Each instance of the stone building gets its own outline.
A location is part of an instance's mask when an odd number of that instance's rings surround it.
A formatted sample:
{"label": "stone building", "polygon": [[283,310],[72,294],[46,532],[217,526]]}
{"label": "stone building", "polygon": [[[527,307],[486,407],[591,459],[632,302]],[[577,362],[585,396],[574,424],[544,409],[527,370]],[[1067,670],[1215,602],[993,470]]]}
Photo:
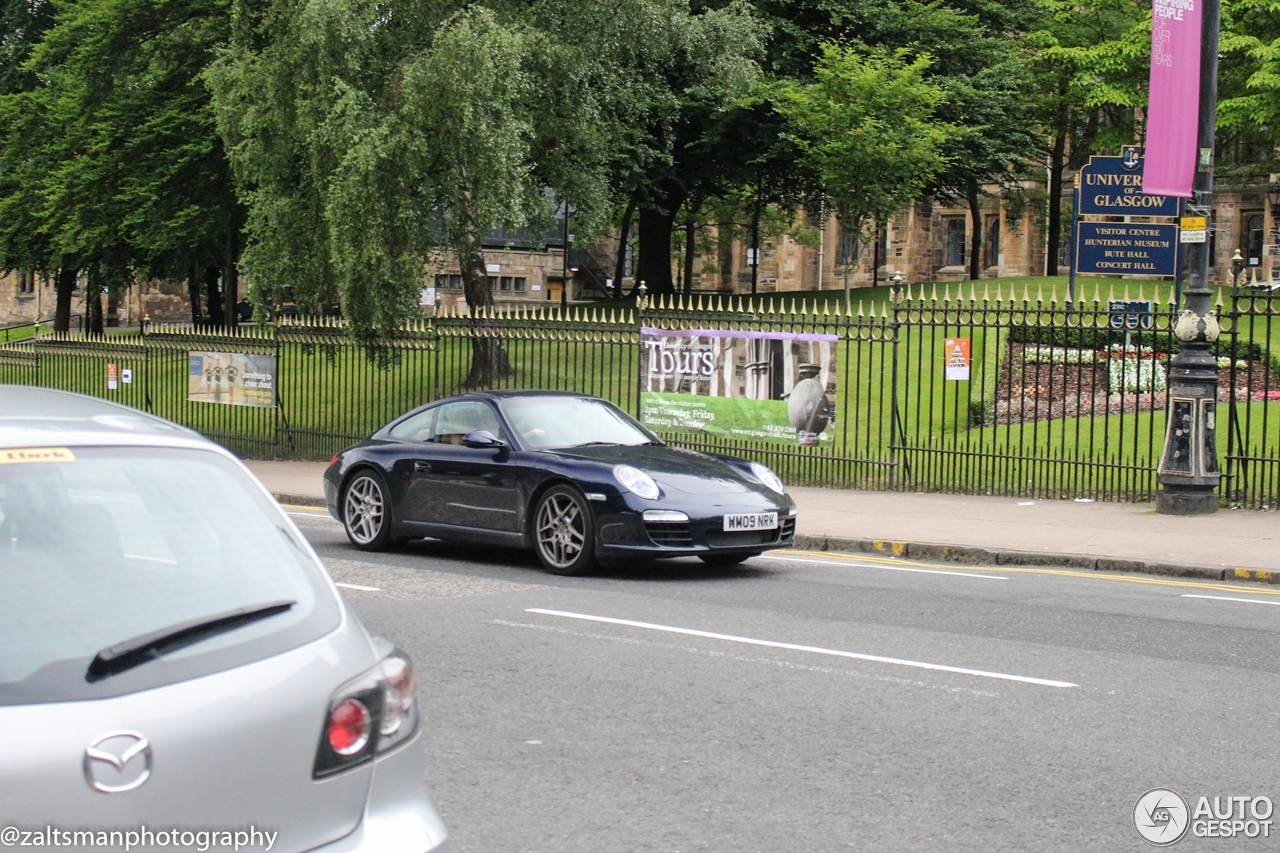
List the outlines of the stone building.
{"label": "stone building", "polygon": [[[899,275],[907,282],[967,280],[971,217],[967,208],[922,200],[902,210],[873,238],[854,240],[832,216],[820,225],[813,216],[805,224],[820,228],[821,240],[810,246],[784,235],[762,241],[756,292],[775,293],[843,289],[846,274],[851,287],[868,287]],[[495,301],[509,304],[558,303],[565,288],[568,301],[603,299],[612,292],[619,241],[616,235],[597,239],[587,247],[565,250],[563,221],[555,232],[536,238],[528,233],[496,231],[484,240],[486,271]],[[1280,186],[1275,193],[1275,211],[1267,192],[1280,178],[1273,174],[1241,182],[1219,177],[1214,204],[1214,229],[1210,241],[1211,281],[1228,284],[1233,253],[1239,249],[1253,277],[1280,280]],[[982,202],[983,236],[980,263],[983,277],[1044,275],[1047,243],[1043,205],[1026,200],[1044,197],[1043,184],[1019,186],[1016,198],[1001,195],[1001,187],[990,186]],[[141,317],[168,322],[188,322],[191,315],[184,283],[143,282],[129,289],[106,309],[108,325],[136,326]],[[743,240],[716,241],[712,233],[713,250],[694,256],[692,289],[698,292],[751,293],[753,252]],[[0,277],[0,327],[52,318],[56,307],[52,277],[15,271]],[[447,259],[425,271],[423,302],[451,306],[464,301],[458,266]],[[629,246],[621,284],[627,293],[633,284]],[[83,287],[76,288],[72,313],[84,315]],[[673,258],[673,279],[683,277],[683,263],[678,254]],[[1069,249],[1064,245],[1058,272],[1068,274]]]}

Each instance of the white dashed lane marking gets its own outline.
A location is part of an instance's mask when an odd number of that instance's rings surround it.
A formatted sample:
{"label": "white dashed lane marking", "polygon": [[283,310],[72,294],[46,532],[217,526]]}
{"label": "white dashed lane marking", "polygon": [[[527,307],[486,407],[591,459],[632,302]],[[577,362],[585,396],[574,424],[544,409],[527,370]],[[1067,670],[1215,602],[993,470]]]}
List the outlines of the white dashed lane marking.
{"label": "white dashed lane marking", "polygon": [[363,561],[332,558],[325,558],[324,562],[336,584],[353,598],[386,598],[398,600],[431,600],[522,591],[539,588],[535,585],[454,574],[422,568],[408,568]]}
{"label": "white dashed lane marking", "polygon": [[1069,682],[959,667],[795,644],[750,638],[629,620],[544,609],[530,608],[526,612],[571,619],[588,621],[731,642],[824,655],[847,658],[864,661],[944,672],[1058,688],[1074,688],[1080,686]]}

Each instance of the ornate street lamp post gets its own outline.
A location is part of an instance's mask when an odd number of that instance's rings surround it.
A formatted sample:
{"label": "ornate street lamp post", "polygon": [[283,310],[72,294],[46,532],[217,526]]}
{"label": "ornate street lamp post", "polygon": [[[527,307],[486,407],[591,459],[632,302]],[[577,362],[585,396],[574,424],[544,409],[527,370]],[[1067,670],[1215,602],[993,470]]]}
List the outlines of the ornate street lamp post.
{"label": "ornate street lamp post", "polygon": [[[1219,509],[1218,488],[1221,478],[1215,440],[1218,367],[1210,348],[1222,331],[1212,306],[1209,284],[1209,242],[1186,243],[1185,269],[1189,272],[1185,307],[1176,318],[1173,331],[1181,346],[1169,369],[1168,418],[1163,454],[1156,473],[1160,488],[1156,497],[1156,511],[1161,514],[1178,515],[1212,514]],[[1206,218],[1207,229],[1212,229],[1213,152],[1216,111],[1220,15],[1220,0],[1206,0],[1202,8],[1197,163],[1187,215]]]}

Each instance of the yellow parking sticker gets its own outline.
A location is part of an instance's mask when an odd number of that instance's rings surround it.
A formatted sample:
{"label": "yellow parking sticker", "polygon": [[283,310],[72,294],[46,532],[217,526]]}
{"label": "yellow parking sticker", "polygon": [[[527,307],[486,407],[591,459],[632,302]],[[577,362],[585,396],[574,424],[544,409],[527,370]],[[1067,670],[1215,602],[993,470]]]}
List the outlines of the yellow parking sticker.
{"label": "yellow parking sticker", "polygon": [[75,455],[67,448],[14,448],[12,449],[0,449],[0,464],[36,463],[75,462]]}

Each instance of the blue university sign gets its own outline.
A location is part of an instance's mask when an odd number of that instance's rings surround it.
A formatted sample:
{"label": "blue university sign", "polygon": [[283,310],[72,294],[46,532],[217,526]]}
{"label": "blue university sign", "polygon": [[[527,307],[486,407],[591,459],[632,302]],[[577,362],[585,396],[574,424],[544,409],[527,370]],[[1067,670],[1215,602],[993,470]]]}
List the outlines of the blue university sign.
{"label": "blue university sign", "polygon": [[1178,226],[1174,224],[1131,224],[1119,222],[1089,222],[1077,222],[1075,262],[1075,272],[1085,274],[1136,275],[1170,276],[1175,275],[1178,243]]}
{"label": "blue university sign", "polygon": [[1136,146],[1128,146],[1121,157],[1093,156],[1079,173],[1080,203],[1077,213],[1081,215],[1129,215],[1175,217],[1179,215],[1179,198],[1171,196],[1148,195],[1141,192],[1143,160]]}

